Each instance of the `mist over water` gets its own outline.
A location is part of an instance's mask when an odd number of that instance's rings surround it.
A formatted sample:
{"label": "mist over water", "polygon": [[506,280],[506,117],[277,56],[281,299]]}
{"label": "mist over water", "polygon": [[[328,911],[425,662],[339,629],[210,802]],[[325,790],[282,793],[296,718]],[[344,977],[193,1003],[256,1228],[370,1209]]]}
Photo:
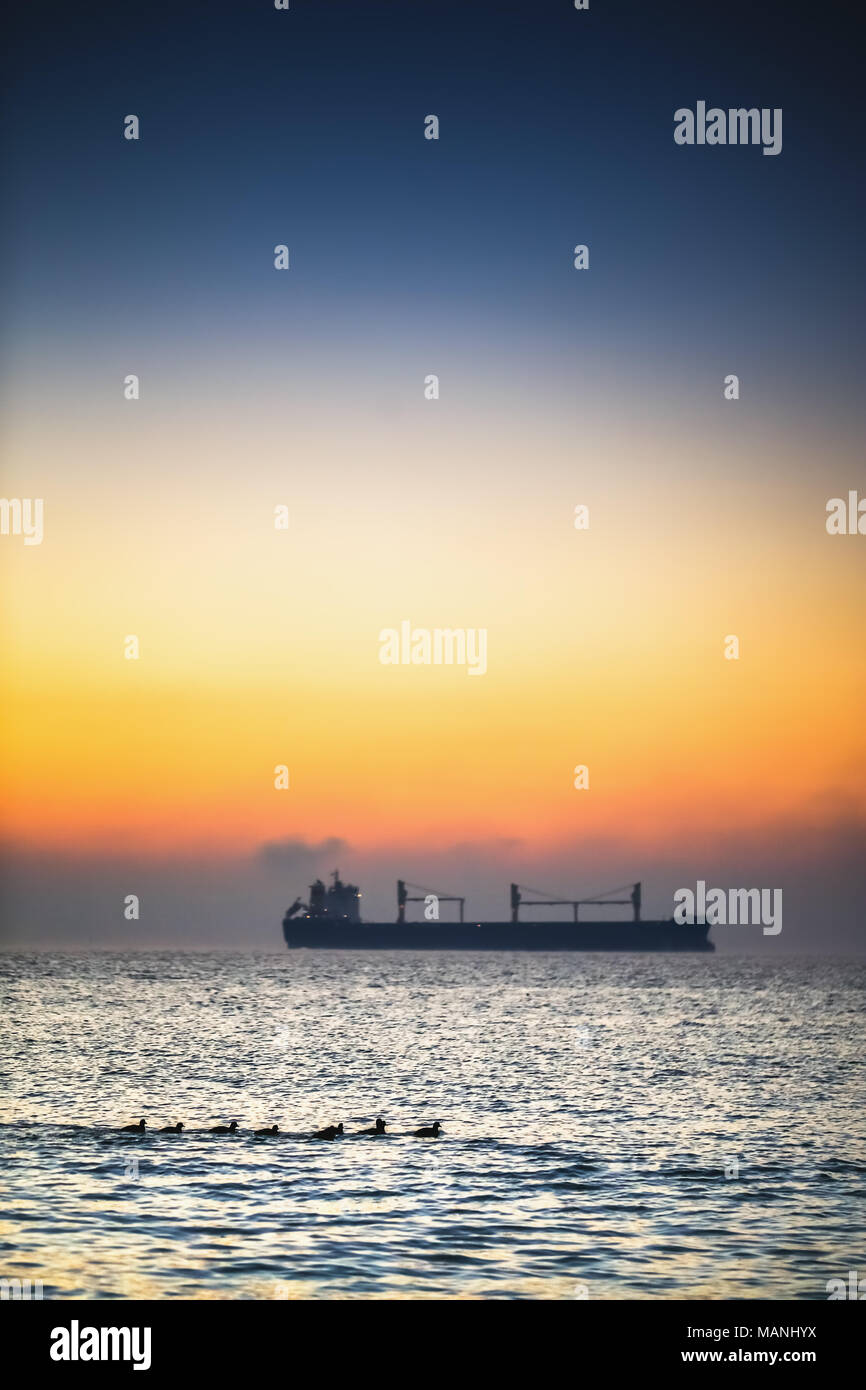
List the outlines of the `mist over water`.
{"label": "mist over water", "polygon": [[[510,1297],[826,1299],[826,1281],[863,1267],[866,1177],[861,1030],[866,965],[861,961],[787,958],[777,964],[737,957],[296,953],[277,955],[177,954],[10,955],[0,958],[4,1000],[0,1162],[7,1190],[0,1227],[0,1276],[43,1281],[45,1298]],[[379,1116],[387,1119],[388,1136],[319,1142],[309,1132],[339,1120],[352,1132]],[[183,1135],[114,1133],[143,1115],[153,1128],[183,1120]],[[408,1132],[438,1118],[444,1127],[439,1140],[414,1140]],[[229,1138],[199,1132],[235,1118],[243,1131]],[[254,1139],[251,1128],[278,1123],[284,1135]]]}

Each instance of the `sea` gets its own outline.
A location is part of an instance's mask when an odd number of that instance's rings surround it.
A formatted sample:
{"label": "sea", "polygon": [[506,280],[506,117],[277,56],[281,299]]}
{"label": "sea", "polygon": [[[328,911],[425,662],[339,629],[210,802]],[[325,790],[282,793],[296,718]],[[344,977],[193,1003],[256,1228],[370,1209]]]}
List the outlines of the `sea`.
{"label": "sea", "polygon": [[[866,1135],[864,1131],[863,960],[636,954],[361,953],[296,951],[279,954],[179,953],[6,954],[0,957],[4,1026],[0,1035],[0,1279],[30,1280],[46,1299],[827,1299],[828,1281],[866,1272]],[[313,1138],[313,1130],[341,1122],[346,1134],[332,1141]],[[382,1138],[356,1134],[380,1115],[387,1123]],[[439,1138],[415,1138],[415,1128],[441,1123]],[[233,1119],[240,1127],[233,1136],[207,1132]],[[263,1139],[251,1131],[274,1123],[281,1134]],[[118,1132],[144,1117],[145,1134]],[[155,1132],[181,1120],[181,1135]]]}

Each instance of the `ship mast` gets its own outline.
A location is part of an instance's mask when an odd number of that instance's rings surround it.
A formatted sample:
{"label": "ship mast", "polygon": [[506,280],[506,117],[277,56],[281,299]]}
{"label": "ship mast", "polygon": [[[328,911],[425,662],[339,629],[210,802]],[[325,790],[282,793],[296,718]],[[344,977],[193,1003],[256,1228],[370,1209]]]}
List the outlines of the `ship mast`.
{"label": "ship mast", "polygon": [[[457,895],[443,894],[416,884],[397,880],[398,925],[405,923],[405,905],[409,902],[425,902],[427,897],[434,896],[439,902],[456,901],[459,905],[459,920],[462,925],[464,921],[464,913],[465,897]],[[423,896],[412,896],[407,893],[407,888],[414,888]]]}
{"label": "ship mast", "polygon": [[[641,900],[641,882],[630,885],[626,885],[610,890],[596,897],[577,900],[556,899],[542,890],[538,890],[514,883],[510,884],[511,918],[513,923],[519,922],[519,909],[522,902],[525,907],[540,906],[572,906],[575,924],[579,919],[579,906],[584,905],[631,905],[634,913],[634,922],[640,922]],[[630,886],[632,890],[629,897],[622,899],[611,897],[611,894],[625,891]],[[534,893],[534,899],[524,899],[523,893]]]}

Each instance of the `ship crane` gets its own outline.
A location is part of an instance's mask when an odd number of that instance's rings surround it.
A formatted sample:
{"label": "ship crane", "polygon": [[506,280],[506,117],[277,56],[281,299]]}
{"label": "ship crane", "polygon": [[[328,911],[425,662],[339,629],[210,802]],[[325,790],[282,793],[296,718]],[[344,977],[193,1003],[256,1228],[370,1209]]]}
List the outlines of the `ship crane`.
{"label": "ship crane", "polygon": [[[405,905],[409,902],[425,902],[428,897],[433,896],[440,902],[454,901],[459,904],[459,920],[462,925],[464,921],[464,911],[465,897],[454,895],[438,893],[433,890],[424,888],[423,886],[400,880],[397,881],[398,924],[403,924],[405,920]],[[416,889],[421,896],[408,895],[407,888]]]}
{"label": "ship crane", "polygon": [[[640,921],[641,899],[641,882],[631,885],[626,885],[610,890],[596,898],[573,900],[556,899],[543,891],[512,883],[510,887],[511,891],[511,921],[516,924],[519,920],[519,909],[522,902],[524,906],[572,906],[575,924],[579,919],[579,906],[584,905],[632,905],[635,923]],[[632,890],[628,898],[620,899],[609,895],[625,891],[629,886]],[[534,900],[525,900],[523,893],[531,893],[535,895]]]}

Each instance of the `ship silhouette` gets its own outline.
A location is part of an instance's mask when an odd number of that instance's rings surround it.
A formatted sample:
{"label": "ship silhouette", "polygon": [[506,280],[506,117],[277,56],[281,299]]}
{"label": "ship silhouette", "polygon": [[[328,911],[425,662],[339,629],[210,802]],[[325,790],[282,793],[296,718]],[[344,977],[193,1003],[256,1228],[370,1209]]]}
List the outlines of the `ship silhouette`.
{"label": "ship silhouette", "polygon": [[[716,948],[708,938],[709,927],[707,923],[679,924],[672,919],[646,920],[641,919],[641,883],[632,884],[628,898],[613,897],[625,889],[614,889],[593,899],[565,900],[511,883],[509,921],[465,921],[465,897],[428,890],[399,879],[397,885],[397,914],[395,922],[363,922],[360,910],[361,893],[356,885],[343,882],[336,869],[328,886],[319,878],[310,887],[308,904],[297,897],[283,917],[283,935],[288,948],[371,950],[471,950],[712,952]],[[632,918],[622,921],[593,921],[579,918],[581,906],[631,906]],[[572,920],[520,920],[522,908],[566,906],[572,908]],[[444,921],[427,917],[444,902],[458,903],[458,921]],[[406,921],[407,903],[425,902],[425,918],[420,921]],[[418,894],[409,894],[408,888],[418,888]]]}

